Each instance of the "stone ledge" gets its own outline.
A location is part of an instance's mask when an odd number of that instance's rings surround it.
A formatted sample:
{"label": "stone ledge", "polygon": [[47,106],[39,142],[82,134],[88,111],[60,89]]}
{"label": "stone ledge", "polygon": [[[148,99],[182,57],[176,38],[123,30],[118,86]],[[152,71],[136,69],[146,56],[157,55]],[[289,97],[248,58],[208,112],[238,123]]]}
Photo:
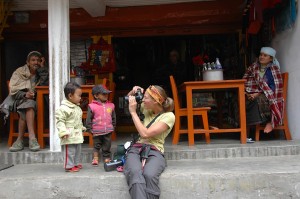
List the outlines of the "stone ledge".
{"label": "stone ledge", "polygon": [[[277,157],[251,158],[239,158],[217,159],[195,160],[168,161],[168,166],[160,178],[161,196],[162,199],[179,198],[191,199],[198,198],[258,198],[300,198],[300,164],[299,160],[300,156],[279,156]],[[25,165],[17,165],[0,172],[0,198],[6,199],[7,198],[24,199],[29,198],[33,199],[37,198],[112,198],[129,199],[128,188],[123,174],[116,172],[105,172],[102,167],[93,167],[88,164],[84,164],[84,169],[77,173],[66,173],[60,164],[29,164]]]}
{"label": "stone ledge", "polygon": [[[246,145],[238,144],[199,144],[192,147],[185,146],[179,145],[167,145],[166,147],[165,156],[167,160],[179,160],[192,159],[199,160],[203,159],[228,158],[255,157],[283,156],[288,155],[300,155],[300,141],[277,141],[275,142],[269,141],[267,142],[259,142],[252,144],[244,144]],[[63,162],[62,157],[60,152],[51,152],[47,149],[42,150],[38,152],[30,152],[26,147],[24,151],[11,153],[7,149],[1,150],[0,155],[0,164],[8,164],[6,163],[20,164],[51,163],[49,164],[61,163]],[[82,151],[82,163],[90,163],[92,159],[92,148],[84,148]],[[116,145],[112,147],[112,152],[114,152],[116,148]]]}

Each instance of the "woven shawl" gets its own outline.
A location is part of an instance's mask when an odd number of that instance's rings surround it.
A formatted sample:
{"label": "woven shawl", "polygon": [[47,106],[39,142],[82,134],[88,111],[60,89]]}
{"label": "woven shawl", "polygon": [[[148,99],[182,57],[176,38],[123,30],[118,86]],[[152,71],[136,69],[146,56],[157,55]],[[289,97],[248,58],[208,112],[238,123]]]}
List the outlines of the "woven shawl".
{"label": "woven shawl", "polygon": [[271,64],[270,64],[266,67],[271,70],[272,75],[274,79],[275,87],[275,91],[273,92],[272,90],[264,80],[264,79],[260,77],[259,72],[260,67],[259,63],[255,63],[249,67],[246,72],[243,78],[247,80],[245,84],[245,88],[246,92],[250,93],[263,92],[269,101],[269,105],[271,112],[272,117],[271,118],[271,122],[273,129],[275,126],[282,125],[284,107],[283,90],[283,82],[280,70],[279,70],[278,66]]}

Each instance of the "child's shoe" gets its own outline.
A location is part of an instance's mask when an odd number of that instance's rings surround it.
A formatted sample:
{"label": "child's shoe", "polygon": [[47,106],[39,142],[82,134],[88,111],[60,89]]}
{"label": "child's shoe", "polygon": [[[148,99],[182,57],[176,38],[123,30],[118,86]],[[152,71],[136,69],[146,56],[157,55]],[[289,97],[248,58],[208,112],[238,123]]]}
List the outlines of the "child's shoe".
{"label": "child's shoe", "polygon": [[79,170],[79,168],[78,168],[75,166],[71,168],[66,168],[65,171],[68,172],[78,172]]}
{"label": "child's shoe", "polygon": [[84,167],[80,164],[76,165],[75,167],[79,169],[79,170],[83,168]]}
{"label": "child's shoe", "polygon": [[97,157],[94,157],[92,161],[92,166],[98,166],[99,162]]}

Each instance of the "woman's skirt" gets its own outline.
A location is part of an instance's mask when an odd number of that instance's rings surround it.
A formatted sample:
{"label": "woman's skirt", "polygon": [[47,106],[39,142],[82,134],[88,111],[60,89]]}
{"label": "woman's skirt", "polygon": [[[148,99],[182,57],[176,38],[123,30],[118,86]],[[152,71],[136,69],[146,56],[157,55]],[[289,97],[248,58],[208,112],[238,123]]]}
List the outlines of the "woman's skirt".
{"label": "woman's skirt", "polygon": [[23,120],[26,120],[26,110],[29,108],[33,108],[35,112],[36,110],[36,101],[31,99],[23,99],[19,100],[16,100],[14,104],[13,110],[15,111],[13,112],[18,112],[18,113]]}
{"label": "woman's skirt", "polygon": [[269,102],[265,95],[264,94],[260,94],[255,100],[251,101],[247,99],[246,100],[246,119],[247,125],[265,124],[271,121],[271,111],[269,107]]}

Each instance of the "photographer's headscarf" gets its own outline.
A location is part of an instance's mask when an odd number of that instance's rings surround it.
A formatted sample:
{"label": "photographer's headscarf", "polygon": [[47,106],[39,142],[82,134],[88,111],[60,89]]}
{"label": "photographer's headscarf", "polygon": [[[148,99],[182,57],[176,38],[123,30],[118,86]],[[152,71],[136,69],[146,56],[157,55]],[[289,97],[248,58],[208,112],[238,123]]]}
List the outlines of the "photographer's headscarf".
{"label": "photographer's headscarf", "polygon": [[260,52],[263,53],[267,54],[268,55],[273,57],[273,64],[279,67],[280,69],[280,65],[278,61],[275,56],[276,54],[276,50],[270,47],[262,47]]}
{"label": "photographer's headscarf", "polygon": [[156,88],[156,87],[151,85],[146,91],[147,92],[148,92],[151,97],[157,102],[161,105],[162,105],[165,100],[161,95],[157,89]]}

